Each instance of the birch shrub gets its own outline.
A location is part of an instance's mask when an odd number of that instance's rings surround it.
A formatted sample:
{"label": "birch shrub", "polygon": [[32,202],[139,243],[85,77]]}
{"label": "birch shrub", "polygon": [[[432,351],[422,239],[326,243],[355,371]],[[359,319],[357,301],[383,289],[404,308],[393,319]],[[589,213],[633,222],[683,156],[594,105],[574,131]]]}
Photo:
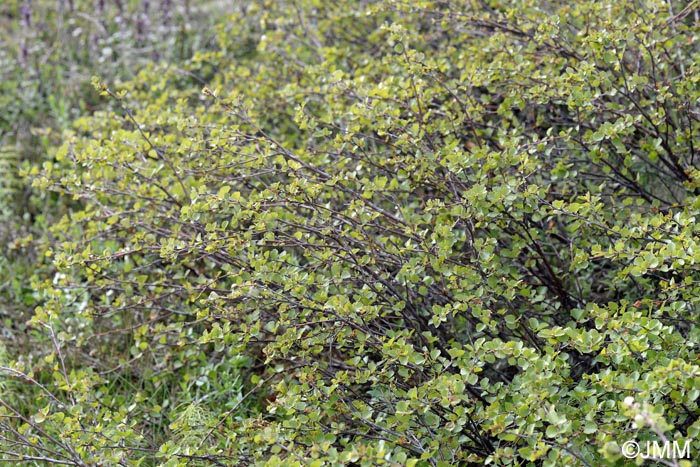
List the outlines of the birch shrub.
{"label": "birch shrub", "polygon": [[195,55],[185,71],[152,66],[127,83],[93,82],[112,109],[75,121],[53,161],[34,173],[36,186],[72,196],[80,205],[56,225],[45,253],[60,274],[35,281],[46,297],[32,320],[36,333],[56,334],[53,345],[33,353],[32,366],[13,363],[32,380],[38,403],[22,418],[2,419],[25,453],[56,452],[74,466],[102,462],[130,465],[428,465],[578,466],[625,465],[624,441],[689,440],[697,451],[700,384],[696,215],[700,211],[698,157],[698,4],[678,1],[488,2],[317,2],[312,0],[251,5],[215,30],[220,50]]}

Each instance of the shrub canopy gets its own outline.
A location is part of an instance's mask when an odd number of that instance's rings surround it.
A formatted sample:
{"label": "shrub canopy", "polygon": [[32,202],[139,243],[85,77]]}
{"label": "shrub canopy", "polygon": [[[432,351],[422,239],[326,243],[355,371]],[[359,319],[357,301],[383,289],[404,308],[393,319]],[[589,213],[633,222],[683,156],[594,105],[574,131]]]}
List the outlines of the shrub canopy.
{"label": "shrub canopy", "polygon": [[[36,411],[3,421],[10,439],[23,440],[23,453],[61,458],[71,465],[202,465],[591,466],[624,464],[620,447],[626,440],[696,440],[699,432],[700,367],[697,363],[700,248],[695,221],[700,212],[698,4],[680,1],[482,2],[410,1],[307,1],[251,3],[214,30],[219,50],[198,54],[183,67],[149,66],[128,83],[94,83],[112,107],[75,122],[53,160],[34,172],[36,186],[74,197],[73,208],[53,229],[45,251],[57,274],[35,281],[46,296],[33,317],[30,339],[45,342],[41,359],[13,362],[30,384],[41,403]],[[6,401],[3,416],[12,415],[12,401]]]}

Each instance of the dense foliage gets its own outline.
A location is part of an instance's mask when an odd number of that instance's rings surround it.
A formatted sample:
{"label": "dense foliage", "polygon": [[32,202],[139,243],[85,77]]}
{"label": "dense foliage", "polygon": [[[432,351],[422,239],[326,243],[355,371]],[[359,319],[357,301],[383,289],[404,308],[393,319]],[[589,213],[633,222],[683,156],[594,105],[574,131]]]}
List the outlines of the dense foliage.
{"label": "dense foliage", "polygon": [[[216,50],[199,52],[179,68],[148,64],[132,81],[115,84],[95,78],[93,85],[110,105],[73,123],[49,161],[28,173],[37,188],[65,195],[66,215],[53,226],[42,255],[56,272],[33,280],[42,295],[24,338],[31,353],[3,356],[0,450],[5,457],[78,465],[409,465],[596,466],[633,464],[619,448],[627,440],[691,440],[691,453],[700,452],[699,284],[696,216],[700,213],[700,87],[698,2],[649,0],[559,2],[339,1],[252,2],[215,28]],[[660,460],[670,465],[691,465],[688,460]]]}
{"label": "dense foliage", "polygon": [[218,7],[210,0],[195,2],[187,0],[58,0],[3,0],[0,4],[0,146],[0,244],[9,246],[0,250],[0,318],[16,320],[26,312],[26,304],[34,301],[33,292],[29,289],[28,278],[35,270],[36,252],[25,239],[30,235],[41,236],[43,230],[63,214],[66,204],[51,193],[32,190],[30,180],[23,180],[19,174],[24,166],[44,162],[50,147],[61,144],[61,134],[77,117],[88,115],[106,106],[90,84],[91,77],[97,73],[109,80],[129,80],[148,62],[165,61],[174,68],[198,50],[205,50],[214,43],[209,25],[217,22]]}

